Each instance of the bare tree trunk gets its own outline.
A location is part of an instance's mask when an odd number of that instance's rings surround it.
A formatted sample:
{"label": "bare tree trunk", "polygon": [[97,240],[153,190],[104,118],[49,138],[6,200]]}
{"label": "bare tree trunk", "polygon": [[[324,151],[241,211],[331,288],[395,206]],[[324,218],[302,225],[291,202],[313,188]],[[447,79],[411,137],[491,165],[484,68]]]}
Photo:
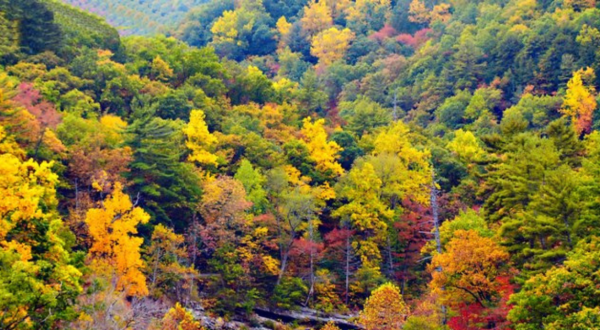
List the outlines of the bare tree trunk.
{"label": "bare tree trunk", "polygon": [[[349,302],[349,288],[350,268],[351,249],[350,240],[350,235],[348,232],[346,236],[345,253],[345,300],[346,306]],[[347,224],[344,226],[347,227]]]}
{"label": "bare tree trunk", "polygon": [[[191,266],[195,268],[196,267],[197,249],[197,226],[198,228],[197,219],[197,213],[193,211],[193,215],[192,222],[193,220],[192,229],[192,246]],[[193,276],[190,280],[189,291],[189,295],[190,299],[193,295],[194,285],[194,280]]]}
{"label": "bare tree trunk", "polygon": [[159,261],[161,257],[161,252],[159,247],[156,253],[156,258],[153,267],[153,274],[152,276],[151,287],[153,291],[156,285],[157,273],[158,271]]}
{"label": "bare tree trunk", "polygon": [[[436,248],[438,254],[441,254],[442,252],[441,240],[439,226],[440,228],[439,216],[439,212],[437,200],[437,189],[435,179],[435,173],[433,169],[432,170],[431,200],[432,215],[435,228],[434,233],[435,234]],[[442,324],[445,325],[447,321],[446,318],[446,305],[441,305],[442,313]],[[441,272],[442,270],[441,266],[436,269],[436,271]],[[446,290],[443,286],[441,290]]]}
{"label": "bare tree trunk", "polygon": [[311,299],[314,294],[314,284],[315,280],[314,271],[314,253],[313,248],[314,236],[314,232],[313,223],[312,219],[309,219],[309,237],[310,243],[309,247],[310,251],[309,250],[310,258],[310,273],[309,275],[310,287],[306,301],[305,305],[308,305]]}
{"label": "bare tree trunk", "polygon": [[280,270],[276,284],[277,285],[279,285],[282,279],[286,269],[288,257],[289,255],[289,249],[286,249],[286,251],[282,251],[282,259],[281,263]]}
{"label": "bare tree trunk", "polygon": [[386,250],[388,262],[388,277],[391,279],[395,278],[394,277],[395,272],[393,258],[391,242],[389,235],[387,237],[387,243]]}

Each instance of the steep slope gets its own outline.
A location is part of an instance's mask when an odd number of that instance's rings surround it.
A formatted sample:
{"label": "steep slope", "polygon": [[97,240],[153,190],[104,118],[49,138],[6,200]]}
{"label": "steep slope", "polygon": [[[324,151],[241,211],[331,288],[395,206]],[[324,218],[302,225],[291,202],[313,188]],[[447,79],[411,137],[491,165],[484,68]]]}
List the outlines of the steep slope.
{"label": "steep slope", "polygon": [[64,2],[99,15],[106,18],[111,25],[116,26],[122,34],[139,34],[144,35],[160,33],[166,33],[183,18],[186,13],[192,8],[205,2],[205,0],[62,0]]}

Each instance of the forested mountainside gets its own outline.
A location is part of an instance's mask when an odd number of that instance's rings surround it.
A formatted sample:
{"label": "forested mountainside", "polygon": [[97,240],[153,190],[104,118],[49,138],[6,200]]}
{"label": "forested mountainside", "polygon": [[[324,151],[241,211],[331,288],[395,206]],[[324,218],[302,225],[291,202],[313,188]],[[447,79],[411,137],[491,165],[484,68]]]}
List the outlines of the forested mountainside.
{"label": "forested mountainside", "polygon": [[129,35],[133,34],[144,35],[152,35],[160,33],[169,33],[174,27],[178,25],[189,10],[207,1],[205,0],[60,0],[63,2],[91,12],[105,18],[111,24],[116,27],[122,34]]}
{"label": "forested mountainside", "polygon": [[[600,227],[600,142],[597,87],[600,58],[600,10],[594,0],[484,0],[480,1],[364,0],[279,1],[267,0],[212,1],[192,9],[170,37],[122,36],[99,17],[54,0],[0,0],[0,329],[217,329],[224,328],[405,329],[600,329],[599,263]],[[89,2],[91,12],[101,12],[110,2]],[[139,20],[140,27],[162,32]]]}

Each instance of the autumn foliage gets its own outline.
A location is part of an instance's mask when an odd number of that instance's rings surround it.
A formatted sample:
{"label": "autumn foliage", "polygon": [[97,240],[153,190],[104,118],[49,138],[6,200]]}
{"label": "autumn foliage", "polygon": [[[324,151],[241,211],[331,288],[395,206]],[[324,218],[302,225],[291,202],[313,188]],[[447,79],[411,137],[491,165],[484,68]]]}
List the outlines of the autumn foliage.
{"label": "autumn foliage", "polygon": [[97,272],[116,277],[117,281],[117,289],[125,291],[128,295],[141,296],[148,294],[148,290],[145,277],[141,270],[144,265],[140,251],[143,239],[132,235],[137,235],[137,225],[147,223],[150,217],[143,209],[133,205],[128,195],[124,194],[120,183],[116,183],[113,191],[99,207],[88,210],[85,221],[89,229],[89,233],[93,240],[89,253],[92,260],[93,267]]}
{"label": "autumn foliage", "polygon": [[365,302],[365,306],[359,317],[359,323],[368,330],[396,330],[401,329],[409,312],[408,308],[405,304],[398,288],[394,285],[390,283],[386,283],[375,290]]}

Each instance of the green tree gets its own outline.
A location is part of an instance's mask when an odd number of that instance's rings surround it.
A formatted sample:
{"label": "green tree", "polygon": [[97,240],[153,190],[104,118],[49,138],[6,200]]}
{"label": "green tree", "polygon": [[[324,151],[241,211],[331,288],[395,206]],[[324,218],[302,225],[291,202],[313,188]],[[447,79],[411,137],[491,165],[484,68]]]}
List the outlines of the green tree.
{"label": "green tree", "polygon": [[378,127],[386,125],[391,121],[391,111],[382,107],[381,105],[363,96],[359,96],[354,102],[342,102],[340,105],[340,116],[347,121],[346,129],[354,133],[359,137],[366,133],[371,133]]}
{"label": "green tree", "polygon": [[173,223],[176,228],[183,228],[184,222],[191,218],[193,206],[198,202],[200,194],[200,180],[192,165],[181,162],[185,151],[185,146],[183,142],[183,123],[153,117],[153,109],[139,108],[136,113],[139,117],[127,128],[126,133],[128,137],[126,143],[133,151],[133,160],[129,166],[130,170],[125,176],[133,183],[130,189],[135,194],[139,193],[140,203],[146,207],[153,217],[153,221]]}
{"label": "green tree", "polygon": [[597,315],[600,311],[600,304],[598,292],[598,263],[600,242],[596,236],[582,241],[569,253],[564,265],[555,267],[526,281],[519,293],[513,295],[510,301],[514,306],[509,313],[508,318],[517,330],[550,329],[556,330],[561,329],[594,329],[600,327],[600,320]]}
{"label": "green tree", "polygon": [[260,214],[266,210],[266,193],[263,187],[266,180],[262,174],[256,169],[252,165],[248,160],[244,159],[241,163],[240,166],[236,172],[234,178],[242,183],[246,192],[248,200],[253,203],[252,209],[255,214]]}

